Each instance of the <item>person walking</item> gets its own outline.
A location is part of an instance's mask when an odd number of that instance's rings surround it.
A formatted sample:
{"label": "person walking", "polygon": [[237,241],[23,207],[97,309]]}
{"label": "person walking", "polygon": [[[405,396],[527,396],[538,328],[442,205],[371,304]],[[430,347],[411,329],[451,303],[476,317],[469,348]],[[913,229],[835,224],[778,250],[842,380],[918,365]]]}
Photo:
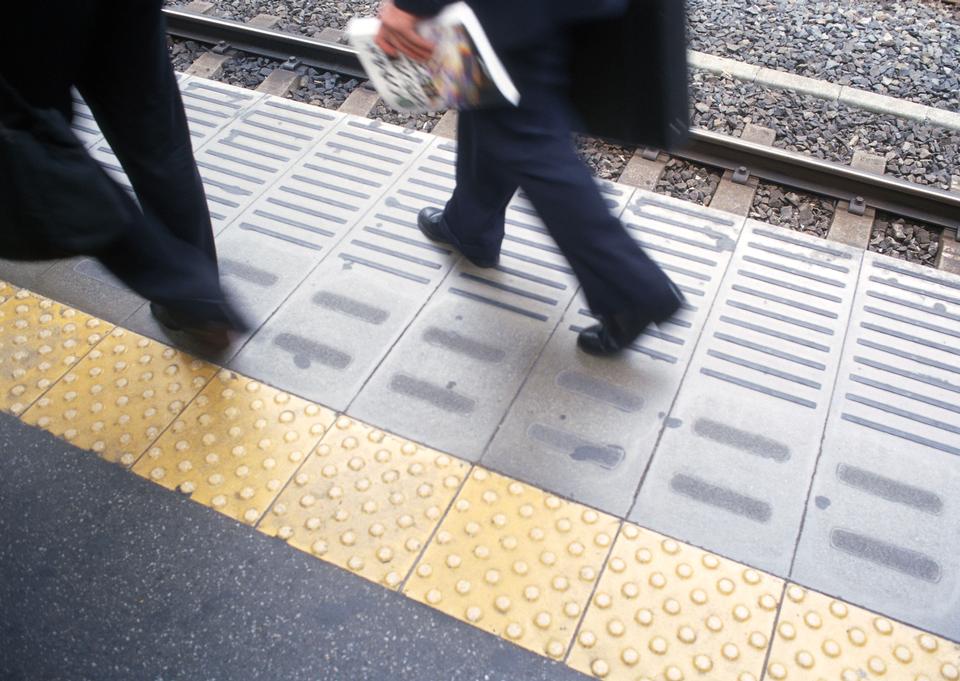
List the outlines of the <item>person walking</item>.
{"label": "person walking", "polygon": [[[126,210],[103,213],[116,221],[125,213],[125,224],[102,225],[113,236],[93,254],[128,287],[150,301],[152,313],[166,330],[190,333],[205,344],[217,347],[228,344],[230,332],[244,330],[244,324],[226,298],[220,284],[214,237],[202,183],[194,158],[186,117],[174,72],[167,53],[165,24],[162,15],[162,0],[55,0],[42,3],[14,3],[5,9],[0,29],[0,77],[19,99],[39,110],[57,110],[68,122],[72,117],[71,86],[79,90],[134,188],[140,207],[117,183],[109,183],[115,199]],[[67,201],[53,186],[48,202]]]}
{"label": "person walking", "polygon": [[[577,344],[584,352],[601,356],[613,355],[630,346],[649,324],[667,321],[684,303],[680,291],[630,236],[617,217],[610,214],[588,168],[578,157],[571,138],[576,117],[569,94],[570,60],[570,28],[578,23],[621,15],[627,10],[628,0],[523,0],[476,0],[469,2],[522,95],[518,106],[461,111],[458,120],[458,149],[455,191],[443,210],[430,207],[421,210],[418,221],[421,231],[432,240],[450,244],[477,267],[496,267],[504,234],[505,209],[518,187],[523,189],[577,276],[589,306],[599,323],[580,331]],[[433,15],[452,0],[386,0],[380,11],[382,26],[376,41],[391,57],[401,53],[420,61],[429,59],[433,46],[416,31],[420,20]]]}

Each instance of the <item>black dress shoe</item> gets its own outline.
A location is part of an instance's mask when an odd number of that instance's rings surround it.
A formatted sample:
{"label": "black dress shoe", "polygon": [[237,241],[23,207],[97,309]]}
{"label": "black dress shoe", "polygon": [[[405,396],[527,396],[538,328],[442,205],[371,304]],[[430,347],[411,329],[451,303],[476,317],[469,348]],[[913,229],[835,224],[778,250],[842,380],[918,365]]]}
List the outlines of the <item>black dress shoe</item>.
{"label": "black dress shoe", "polygon": [[586,353],[597,356],[613,356],[628,348],[644,331],[651,323],[658,324],[664,322],[674,315],[684,302],[684,297],[676,287],[671,284],[670,297],[648,310],[627,312],[610,315],[598,315],[600,323],[582,330],[578,336],[578,346]]}
{"label": "black dress shoe", "polygon": [[[443,210],[433,207],[425,207],[419,212],[417,222],[420,231],[430,240],[446,244],[453,245],[445,233],[441,223],[443,214]],[[480,268],[493,268],[499,263],[499,254],[489,257],[483,257],[477,258],[461,252],[468,261]]]}
{"label": "black dress shoe", "polygon": [[231,341],[230,332],[242,332],[246,329],[246,325],[242,323],[228,306],[224,305],[215,319],[201,319],[170,306],[160,304],[155,302],[150,302],[150,309],[151,313],[165,331],[184,334],[211,350],[222,350],[229,346]]}

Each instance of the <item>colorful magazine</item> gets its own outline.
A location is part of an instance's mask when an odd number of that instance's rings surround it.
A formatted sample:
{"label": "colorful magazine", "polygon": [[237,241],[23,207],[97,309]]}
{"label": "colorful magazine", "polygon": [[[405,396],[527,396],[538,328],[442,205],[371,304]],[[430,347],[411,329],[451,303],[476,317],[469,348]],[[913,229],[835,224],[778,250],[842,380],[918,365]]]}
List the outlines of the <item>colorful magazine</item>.
{"label": "colorful magazine", "polygon": [[420,33],[436,45],[431,59],[421,64],[402,55],[395,58],[388,57],[374,42],[380,27],[380,19],[372,18],[353,19],[348,26],[347,35],[373,85],[381,97],[389,106],[400,111],[415,112],[481,108],[502,105],[517,105],[520,95],[493,49],[476,16],[466,3],[458,2],[448,6],[434,18],[423,21],[420,25]]}

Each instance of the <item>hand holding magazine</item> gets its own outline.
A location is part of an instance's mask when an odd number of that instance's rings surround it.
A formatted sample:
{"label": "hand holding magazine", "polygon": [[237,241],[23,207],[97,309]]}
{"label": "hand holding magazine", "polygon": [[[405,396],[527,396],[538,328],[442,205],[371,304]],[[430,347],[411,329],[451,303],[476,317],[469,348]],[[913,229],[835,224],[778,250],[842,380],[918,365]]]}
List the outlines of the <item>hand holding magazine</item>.
{"label": "hand holding magazine", "polygon": [[421,63],[402,55],[391,59],[376,45],[375,38],[380,27],[380,20],[375,18],[353,19],[348,26],[347,35],[372,83],[383,100],[394,109],[409,112],[440,111],[447,109],[471,109],[518,103],[520,95],[493,49],[476,16],[466,3],[458,2],[448,6],[436,17],[422,21],[418,30],[436,45],[429,61]]}

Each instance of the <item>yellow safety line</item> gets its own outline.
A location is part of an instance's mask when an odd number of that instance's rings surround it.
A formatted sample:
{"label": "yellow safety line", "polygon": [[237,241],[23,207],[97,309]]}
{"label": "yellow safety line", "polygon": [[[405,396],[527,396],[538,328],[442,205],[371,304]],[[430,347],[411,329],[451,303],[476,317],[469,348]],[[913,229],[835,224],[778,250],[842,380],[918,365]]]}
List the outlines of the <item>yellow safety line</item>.
{"label": "yellow safety line", "polygon": [[601,679],[681,681],[706,677],[733,681],[885,678],[960,681],[960,645],[792,583],[383,431],[55,302],[0,282],[0,409],[155,482],[312,555],[529,650]]}

